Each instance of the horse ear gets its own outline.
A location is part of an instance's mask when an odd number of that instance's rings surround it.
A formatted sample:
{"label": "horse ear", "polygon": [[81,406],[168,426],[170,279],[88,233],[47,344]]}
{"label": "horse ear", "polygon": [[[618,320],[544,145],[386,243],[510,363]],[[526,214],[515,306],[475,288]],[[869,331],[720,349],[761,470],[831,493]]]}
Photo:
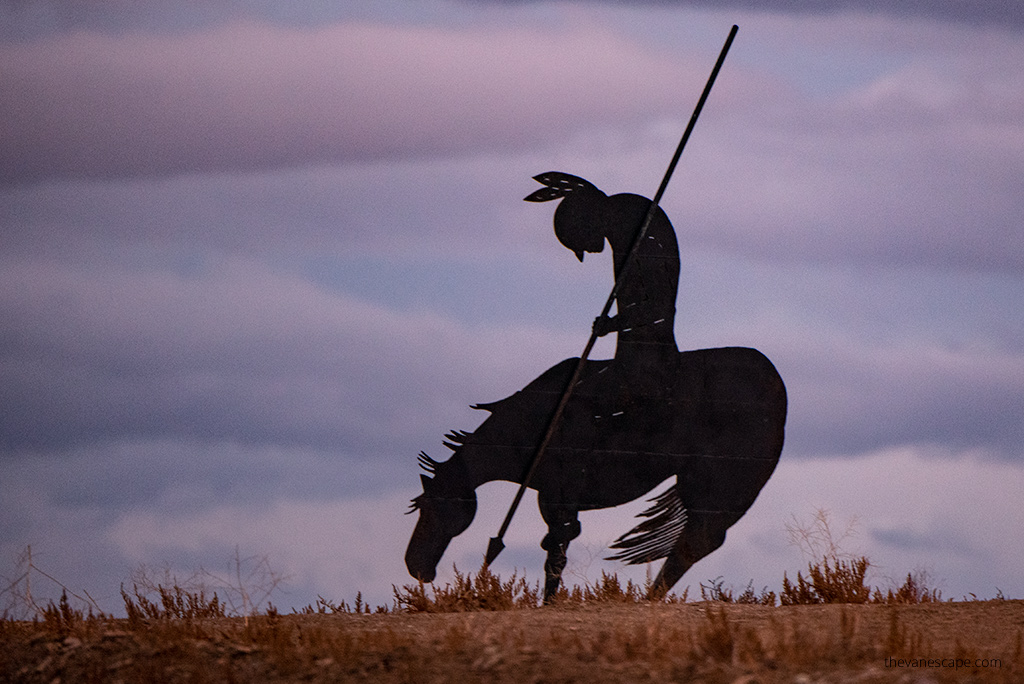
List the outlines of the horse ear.
{"label": "horse ear", "polygon": [[426,475],[422,474],[420,476],[422,487],[423,485],[424,491],[432,481],[432,479]]}

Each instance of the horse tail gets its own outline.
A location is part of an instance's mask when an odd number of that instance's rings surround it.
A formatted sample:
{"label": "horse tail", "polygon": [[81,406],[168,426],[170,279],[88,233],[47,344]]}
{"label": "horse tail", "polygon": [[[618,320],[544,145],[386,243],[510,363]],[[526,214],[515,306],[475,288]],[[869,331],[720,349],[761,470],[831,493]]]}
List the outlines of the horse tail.
{"label": "horse tail", "polygon": [[647,519],[617,539],[609,548],[621,550],[605,559],[622,561],[628,564],[639,564],[651,562],[668,557],[673,550],[686,525],[687,514],[677,488],[674,484],[665,492],[649,500],[654,504],[637,516]]}

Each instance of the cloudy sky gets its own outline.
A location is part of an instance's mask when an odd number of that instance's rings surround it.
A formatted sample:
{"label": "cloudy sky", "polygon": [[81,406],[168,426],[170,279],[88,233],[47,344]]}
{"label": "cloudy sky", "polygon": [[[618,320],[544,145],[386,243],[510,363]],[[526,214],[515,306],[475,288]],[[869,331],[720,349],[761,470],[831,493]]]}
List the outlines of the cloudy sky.
{"label": "cloudy sky", "polygon": [[[1023,596],[1024,312],[1024,21],[1015,0],[589,2],[416,1],[330,3],[7,0],[0,5],[0,574],[11,579],[28,544],[36,565],[114,611],[119,587],[137,567],[223,571],[234,554],[263,557],[290,581],[274,602],[288,609],[324,597],[388,602],[392,585],[410,582],[401,557],[415,520],[403,514],[418,489],[417,451],[444,458],[443,432],[476,427],[482,416],[467,405],[505,397],[563,358],[579,354],[612,284],[609,254],[579,262],[552,236],[552,204],[524,204],[535,174],[556,169],[584,176],[606,191],[653,194],[731,25],[740,33],[662,204],[675,224],[683,257],[675,334],[681,349],[734,345],[757,347],[772,359],[788,385],[787,444],[775,476],[720,550],[696,566],[677,588],[722,576],[728,586],[777,586],[807,561],[788,540],[785,524],[828,508],[838,528],[857,522],[847,550],[871,556],[877,584],[923,569],[946,596]],[[569,579],[599,577],[605,545],[632,526],[644,502],[580,516],[585,532],[570,551]],[[480,489],[481,512],[441,563],[475,569],[515,490],[496,483]],[[542,523],[529,496],[513,524],[497,570],[540,577]]]}

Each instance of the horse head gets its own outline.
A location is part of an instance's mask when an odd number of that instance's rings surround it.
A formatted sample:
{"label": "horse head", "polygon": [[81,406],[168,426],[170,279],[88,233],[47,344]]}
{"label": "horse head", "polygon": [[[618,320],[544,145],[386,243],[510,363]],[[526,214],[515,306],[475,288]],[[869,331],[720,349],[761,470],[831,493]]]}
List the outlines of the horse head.
{"label": "horse head", "polygon": [[465,468],[459,459],[453,458],[446,462],[438,462],[421,452],[418,463],[434,477],[421,474],[423,493],[412,500],[410,512],[419,511],[419,517],[405,555],[406,566],[412,576],[424,582],[432,582],[436,574],[436,567],[452,538],[464,532],[474,519],[477,507],[475,490],[470,486]]}

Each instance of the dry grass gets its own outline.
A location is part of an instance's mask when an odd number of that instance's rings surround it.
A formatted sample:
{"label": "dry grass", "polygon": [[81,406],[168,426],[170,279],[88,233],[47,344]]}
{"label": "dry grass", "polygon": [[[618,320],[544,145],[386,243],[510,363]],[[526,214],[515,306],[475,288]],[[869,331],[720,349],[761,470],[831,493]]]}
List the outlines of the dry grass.
{"label": "dry grass", "polygon": [[784,572],[782,592],[780,596],[782,605],[796,605],[838,603],[867,603],[872,597],[871,589],[865,582],[865,576],[870,563],[865,557],[849,561],[844,561],[834,557],[830,560],[826,556],[819,564],[808,564],[808,580],[798,571],[796,584],[791,584]]}
{"label": "dry grass", "polygon": [[[776,606],[708,601],[671,604],[601,600],[524,609],[371,614],[343,610],[283,615],[271,608],[248,619],[213,616],[216,610],[188,609],[189,601],[170,589],[167,606],[152,606],[155,616],[121,619],[84,614],[57,604],[54,617],[35,621],[0,621],[0,681],[147,681],[188,682],[331,681],[424,682],[457,680],[499,682],[667,681],[756,682],[1020,681],[1024,674],[1021,627],[1024,603],[1017,601],[970,601],[905,605],[868,603]],[[959,665],[918,670],[887,668],[886,658],[943,658]]]}
{"label": "dry grass", "polygon": [[135,586],[132,597],[122,587],[121,594],[130,626],[136,626],[147,620],[182,620],[189,621],[226,616],[225,608],[216,594],[208,599],[201,590],[198,594],[186,591],[177,585],[168,589],[159,584],[156,589],[160,597],[160,602],[152,601]]}
{"label": "dry grass", "polygon": [[[35,567],[29,554],[28,569],[4,594],[19,603],[4,610],[0,623],[0,681],[38,682],[79,681],[254,682],[307,680],[311,681],[438,682],[455,680],[501,682],[689,681],[743,683],[1024,681],[1024,602],[1004,599],[945,601],[922,573],[909,573],[901,587],[870,587],[868,558],[841,554],[829,535],[803,535],[826,551],[792,582],[784,572],[780,594],[750,584],[736,593],[720,577],[700,585],[700,601],[688,601],[688,591],[657,601],[646,600],[648,588],[603,572],[600,580],[562,588],[551,605],[541,606],[540,584],[515,574],[505,581],[485,567],[473,574],[455,570],[454,583],[393,586],[393,604],[371,608],[358,593],[352,604],[324,599],[284,615],[268,599],[281,580],[263,559],[249,568],[236,550],[234,567],[225,575],[197,572],[182,580],[165,571],[160,582],[153,571],[142,569],[133,575],[132,591],[121,590],[126,619],[102,613],[88,594],[74,594],[62,585],[60,601],[37,605],[27,584]],[[895,666],[900,659],[917,665]]]}
{"label": "dry grass", "polygon": [[[872,588],[865,579],[871,564],[865,556],[850,561],[827,557],[816,563],[808,563],[807,578],[799,571],[794,584],[784,572],[781,593],[777,594],[766,587],[758,593],[750,581],[744,591],[738,594],[724,585],[721,576],[700,585],[701,601],[776,606],[835,604],[904,604],[941,602],[941,591],[927,587],[921,574],[908,573],[905,583],[898,588]],[[463,573],[454,567],[455,582],[443,586],[422,583],[393,588],[394,607],[377,606],[377,613],[395,610],[430,613],[507,610],[537,607],[540,603],[539,581],[533,584],[515,574],[505,582],[484,567],[476,573]],[[616,574],[603,573],[597,582],[561,587],[554,601],[555,605],[614,603],[633,604],[646,603],[649,586],[636,584],[630,580],[622,584]],[[369,612],[369,607],[351,609],[343,603],[340,609],[325,602],[317,609],[308,606],[303,612]],[[680,595],[671,593],[658,602],[671,604],[688,602],[688,588]]]}
{"label": "dry grass", "polygon": [[[475,574],[461,572],[454,566],[455,583],[446,583],[443,587],[432,584],[405,585],[400,589],[393,586],[394,602],[393,610],[430,613],[484,611],[499,611],[539,607],[542,594],[539,581],[532,584],[515,572],[507,582],[491,572],[486,565]],[[638,604],[646,601],[649,585],[639,585],[629,580],[623,585],[616,574],[603,572],[597,582],[561,586],[551,604],[558,606],[604,603]],[[665,603],[679,603],[687,601],[687,592],[680,596],[670,594],[661,600]],[[387,612],[387,607],[378,607],[377,612]]]}
{"label": "dry grass", "polygon": [[393,588],[395,605],[400,609],[412,612],[443,612],[496,611],[536,607],[540,597],[539,584],[530,585],[526,580],[514,573],[509,580],[503,581],[484,565],[474,577],[470,574],[464,574],[454,567],[455,582],[441,587],[431,584],[406,585],[403,589]]}

